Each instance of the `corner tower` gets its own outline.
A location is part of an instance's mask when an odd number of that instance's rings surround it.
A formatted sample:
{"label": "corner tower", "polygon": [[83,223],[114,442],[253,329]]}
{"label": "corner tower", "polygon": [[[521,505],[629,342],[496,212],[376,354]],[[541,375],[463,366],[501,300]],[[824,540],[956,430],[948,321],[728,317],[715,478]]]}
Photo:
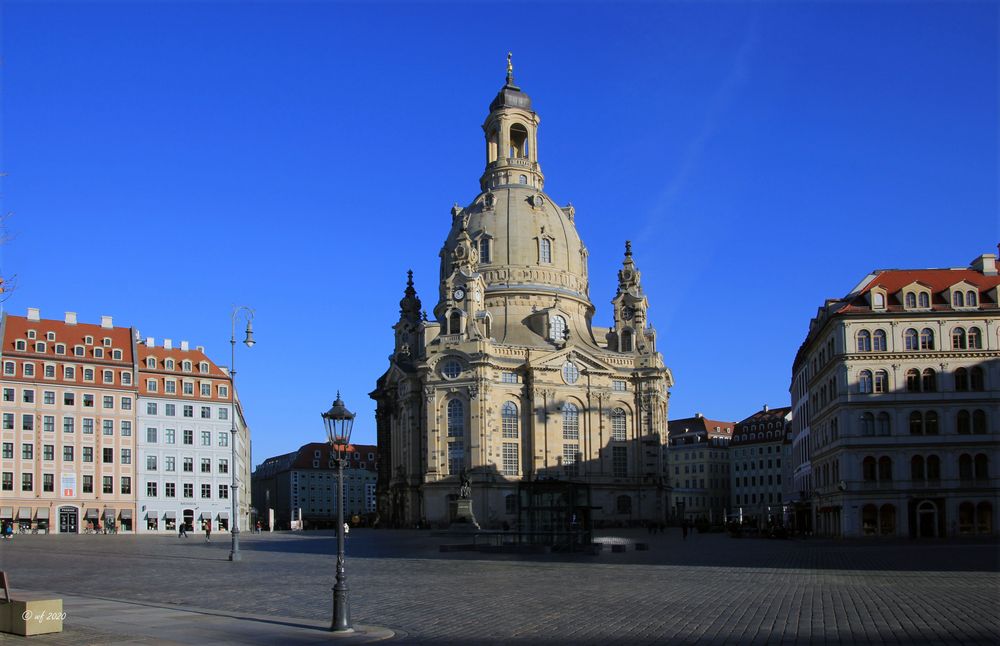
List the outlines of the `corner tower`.
{"label": "corner tower", "polygon": [[515,84],[509,54],[506,77],[483,123],[487,158],[476,197],[466,207],[452,206],[448,232],[440,253],[439,293],[431,320],[415,320],[414,286],[408,283],[389,367],[370,396],[377,401],[378,438],[381,461],[377,496],[381,521],[398,527],[422,523],[445,526],[449,523],[449,497],[456,495],[463,472],[471,480],[474,511],[480,522],[492,527],[516,523],[518,483],[543,479],[569,480],[589,489],[594,518],[605,520],[665,520],[669,504],[663,459],[669,391],[673,379],[656,349],[655,331],[648,319],[649,305],[628,245],[614,301],[615,325],[609,329],[592,326],[595,309],[589,294],[588,252],[577,232],[573,205],[559,206],[543,189],[545,179],[539,163],[538,117],[527,94]]}

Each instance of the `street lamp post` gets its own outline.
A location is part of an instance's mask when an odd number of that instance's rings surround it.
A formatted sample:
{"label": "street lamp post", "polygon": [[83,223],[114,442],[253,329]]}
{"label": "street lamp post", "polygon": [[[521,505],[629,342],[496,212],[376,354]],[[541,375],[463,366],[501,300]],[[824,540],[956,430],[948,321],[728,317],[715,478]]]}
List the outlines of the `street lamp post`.
{"label": "street lamp post", "polygon": [[238,520],[239,508],[239,494],[237,448],[237,429],[235,403],[236,394],[235,383],[235,350],[236,340],[235,336],[236,322],[242,312],[246,322],[245,338],[243,342],[248,348],[252,348],[255,343],[253,336],[252,321],[254,317],[254,311],[247,306],[236,306],[232,313],[230,378],[231,416],[231,456],[232,482],[230,494],[232,502],[231,538],[232,544],[229,560],[235,562],[242,559],[239,547],[239,524]]}
{"label": "street lamp post", "polygon": [[330,631],[347,632],[353,631],[350,619],[348,593],[345,572],[344,493],[344,453],[348,448],[355,415],[347,409],[338,392],[336,400],[330,410],[321,414],[324,421],[327,437],[331,450],[335,451],[338,477],[337,486],[337,544],[336,581],[333,591],[333,617]]}

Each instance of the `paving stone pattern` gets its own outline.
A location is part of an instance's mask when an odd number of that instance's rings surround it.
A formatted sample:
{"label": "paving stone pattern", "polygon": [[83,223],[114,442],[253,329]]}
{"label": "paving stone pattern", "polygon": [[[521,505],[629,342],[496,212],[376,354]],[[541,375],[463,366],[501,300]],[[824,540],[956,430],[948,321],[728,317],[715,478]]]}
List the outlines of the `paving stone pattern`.
{"label": "paving stone pattern", "polygon": [[[512,556],[439,551],[440,544],[461,541],[424,532],[355,530],[349,536],[347,568],[353,621],[396,630],[394,642],[449,644],[531,642],[556,644],[659,643],[708,644],[995,644],[1000,642],[1000,584],[997,542],[851,542],[750,539],[734,539],[722,534],[694,535],[684,542],[678,531],[652,536],[636,530],[607,531],[606,537],[649,542],[651,550],[584,555]],[[157,536],[17,536],[12,543],[0,545],[0,569],[7,571],[15,589],[44,590],[92,597],[317,621],[330,620],[336,539],[325,533],[244,535],[242,563],[227,562],[229,542]],[[97,632],[73,643],[110,642]],[[77,630],[67,615],[67,628]]]}

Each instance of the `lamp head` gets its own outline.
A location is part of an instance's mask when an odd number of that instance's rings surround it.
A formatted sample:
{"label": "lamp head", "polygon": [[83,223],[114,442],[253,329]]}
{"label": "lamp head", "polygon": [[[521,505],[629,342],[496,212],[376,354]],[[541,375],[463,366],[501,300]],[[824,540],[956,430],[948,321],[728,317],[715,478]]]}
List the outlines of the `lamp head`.
{"label": "lamp head", "polygon": [[324,421],[328,442],[336,447],[338,451],[343,451],[349,445],[355,414],[349,411],[342,400],[338,391],[336,400],[330,410],[321,414]]}
{"label": "lamp head", "polygon": [[246,336],[243,342],[248,348],[252,348],[255,344],[255,339],[254,341],[253,334],[252,321],[248,319],[246,331]]}

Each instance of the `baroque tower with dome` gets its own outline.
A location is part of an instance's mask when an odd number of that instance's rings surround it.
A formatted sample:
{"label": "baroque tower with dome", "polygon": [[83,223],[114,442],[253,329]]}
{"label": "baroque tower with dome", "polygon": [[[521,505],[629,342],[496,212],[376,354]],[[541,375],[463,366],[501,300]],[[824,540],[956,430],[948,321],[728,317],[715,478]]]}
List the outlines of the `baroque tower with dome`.
{"label": "baroque tower with dome", "polygon": [[380,456],[377,500],[381,523],[401,526],[427,523],[440,526],[449,523],[449,502],[458,492],[463,471],[471,482],[473,509],[478,521],[488,528],[516,522],[518,482],[526,480],[565,480],[588,484],[595,521],[665,520],[669,506],[664,460],[669,392],[673,380],[656,346],[656,332],[648,319],[648,303],[628,241],[618,275],[618,289],[612,300],[615,324],[608,329],[592,325],[595,309],[589,294],[588,251],[576,231],[574,206],[560,206],[544,192],[537,133],[540,120],[529,97],[515,84],[508,56],[507,80],[491,104],[485,121],[486,161],[478,195],[465,207],[453,206],[449,232],[442,248],[437,302],[430,319],[424,314],[410,272],[401,306],[390,364],[370,396],[376,401],[377,438]]}

